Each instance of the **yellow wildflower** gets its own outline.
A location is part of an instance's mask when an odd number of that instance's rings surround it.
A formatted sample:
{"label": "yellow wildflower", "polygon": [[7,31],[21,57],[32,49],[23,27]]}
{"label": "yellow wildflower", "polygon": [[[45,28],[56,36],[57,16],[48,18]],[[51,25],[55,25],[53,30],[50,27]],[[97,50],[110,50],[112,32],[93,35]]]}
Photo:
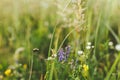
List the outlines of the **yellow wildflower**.
{"label": "yellow wildflower", "polygon": [[27,69],[27,64],[24,64],[23,67],[25,69]]}
{"label": "yellow wildflower", "polygon": [[10,76],[11,72],[12,72],[11,69],[8,69],[4,72],[6,76]]}
{"label": "yellow wildflower", "polygon": [[88,65],[84,64],[83,67],[83,69],[82,73],[84,77],[87,77],[88,76],[88,72],[89,68]]}
{"label": "yellow wildflower", "polygon": [[84,64],[83,67],[83,68],[85,72],[89,70],[89,69],[88,65]]}

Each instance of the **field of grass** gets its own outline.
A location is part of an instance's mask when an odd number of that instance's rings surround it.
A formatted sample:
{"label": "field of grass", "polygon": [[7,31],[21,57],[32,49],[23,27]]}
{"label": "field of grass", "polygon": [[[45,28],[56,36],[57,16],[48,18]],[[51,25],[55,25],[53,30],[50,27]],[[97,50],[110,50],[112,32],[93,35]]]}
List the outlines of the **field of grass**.
{"label": "field of grass", "polygon": [[120,80],[120,0],[1,0],[0,3],[0,80]]}

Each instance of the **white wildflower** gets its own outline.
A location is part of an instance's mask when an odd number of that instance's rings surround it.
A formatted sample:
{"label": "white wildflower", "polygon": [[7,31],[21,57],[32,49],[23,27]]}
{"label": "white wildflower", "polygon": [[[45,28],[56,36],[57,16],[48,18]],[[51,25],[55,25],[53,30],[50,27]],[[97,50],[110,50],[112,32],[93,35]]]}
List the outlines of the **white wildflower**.
{"label": "white wildflower", "polygon": [[93,48],[94,48],[94,46],[90,46]]}
{"label": "white wildflower", "polygon": [[87,48],[88,50],[91,49],[91,46],[87,45],[89,46],[86,46],[86,50]]}
{"label": "white wildflower", "polygon": [[55,57],[53,58],[57,57],[57,54],[53,54],[52,57]]}
{"label": "white wildflower", "polygon": [[91,46],[91,42],[88,42],[87,45],[90,46]]}
{"label": "white wildflower", "polygon": [[115,47],[116,50],[119,51],[120,51],[120,44],[117,44]]}
{"label": "white wildflower", "polygon": [[83,51],[78,51],[78,55],[82,55],[83,53]]}
{"label": "white wildflower", "polygon": [[47,60],[53,60],[55,58],[49,57],[48,56]]}
{"label": "white wildflower", "polygon": [[109,46],[113,46],[113,42],[111,40],[108,44]]}

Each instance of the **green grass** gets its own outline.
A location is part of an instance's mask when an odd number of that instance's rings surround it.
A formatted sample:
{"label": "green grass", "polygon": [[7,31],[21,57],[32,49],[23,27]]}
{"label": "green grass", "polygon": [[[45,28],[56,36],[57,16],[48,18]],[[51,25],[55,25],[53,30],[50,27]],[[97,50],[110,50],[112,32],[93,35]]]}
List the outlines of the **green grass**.
{"label": "green grass", "polygon": [[[5,0],[1,0],[0,7],[0,57],[0,80],[16,80],[20,79],[27,80],[29,77],[29,80],[120,80],[120,70],[119,66],[120,56],[119,50],[116,50],[116,45],[120,43],[120,15],[120,4],[119,0],[65,0],[36,0],[30,0],[26,1],[22,0],[11,0],[13,1]],[[60,56],[59,54],[62,47],[64,51],[63,56],[67,58],[59,61]],[[39,48],[40,52],[33,57],[33,48]],[[71,48],[69,55],[65,54],[67,52],[66,47],[70,46]],[[9,73],[8,77],[5,72],[9,69],[13,71]],[[17,53],[18,59],[17,64],[14,57]],[[79,54],[77,53],[83,50],[83,54]],[[112,41],[114,45],[108,45]],[[93,48],[87,49],[87,48],[95,46]],[[24,67],[25,64],[27,64],[27,68]],[[91,41],[91,45],[87,44]],[[21,51],[21,47],[25,49]]]}

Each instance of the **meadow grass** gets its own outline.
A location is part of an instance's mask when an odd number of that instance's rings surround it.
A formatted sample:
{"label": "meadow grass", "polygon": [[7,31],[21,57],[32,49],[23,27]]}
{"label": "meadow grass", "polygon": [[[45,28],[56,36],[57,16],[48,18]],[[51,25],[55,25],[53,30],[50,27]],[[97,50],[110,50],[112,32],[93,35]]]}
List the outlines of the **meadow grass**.
{"label": "meadow grass", "polygon": [[[119,0],[61,0],[11,0],[13,1],[5,0],[1,0],[0,7],[0,57],[0,80],[31,80],[120,80],[120,38],[120,22],[119,24],[120,18],[120,4]],[[38,47],[39,51],[32,51]]]}

